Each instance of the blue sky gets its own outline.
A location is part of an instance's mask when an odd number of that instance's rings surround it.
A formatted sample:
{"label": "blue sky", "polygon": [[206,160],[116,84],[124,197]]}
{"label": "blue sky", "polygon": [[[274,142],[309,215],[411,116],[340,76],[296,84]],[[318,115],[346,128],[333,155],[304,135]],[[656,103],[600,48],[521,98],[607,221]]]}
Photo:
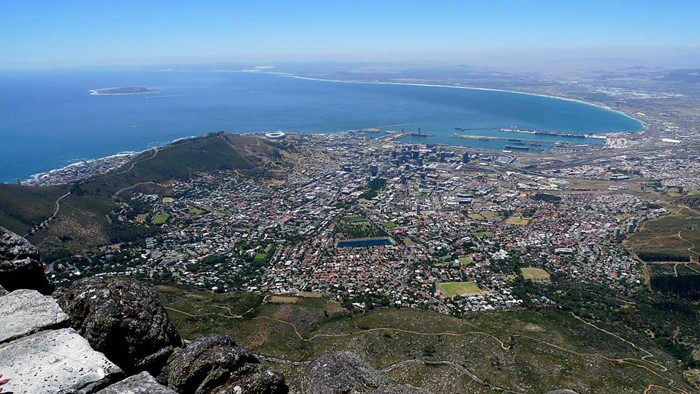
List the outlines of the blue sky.
{"label": "blue sky", "polygon": [[475,62],[512,56],[516,59],[550,58],[572,56],[626,56],[650,59],[661,56],[684,58],[696,56],[700,48],[700,1],[570,1],[566,0],[512,1],[397,1],[332,1],[327,0],[307,1],[100,1],[6,1],[0,1],[0,68],[226,62],[311,61],[322,60],[349,61]]}

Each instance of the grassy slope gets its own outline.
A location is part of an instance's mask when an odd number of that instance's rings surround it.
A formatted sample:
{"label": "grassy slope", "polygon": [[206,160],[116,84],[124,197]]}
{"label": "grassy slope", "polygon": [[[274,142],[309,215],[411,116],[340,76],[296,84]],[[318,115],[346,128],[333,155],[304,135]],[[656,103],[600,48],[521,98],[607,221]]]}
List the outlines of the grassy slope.
{"label": "grassy slope", "polygon": [[[689,247],[700,254],[700,215],[695,212],[688,209],[682,209],[678,213],[656,219],[643,224],[641,228],[630,237],[628,243],[637,253],[642,252],[654,252],[659,253],[664,252],[672,255],[685,256],[687,257],[695,255],[687,250]],[[696,244],[697,248],[692,248],[691,242]],[[679,231],[685,240],[678,237]]]}
{"label": "grassy slope", "polygon": [[40,223],[53,213],[55,206],[55,201],[68,190],[68,187],[34,187],[4,184],[0,184],[0,226],[4,227],[19,234],[24,234],[28,231],[35,225]]}
{"label": "grassy slope", "polygon": [[[78,192],[64,199],[58,216],[44,229],[31,236],[29,240],[46,252],[57,249],[66,249],[77,251],[93,246],[108,243],[107,231],[110,225],[107,215],[117,206],[112,197],[117,191],[137,185],[140,191],[157,192],[163,189],[158,183],[173,179],[183,179],[199,172],[234,169],[250,174],[260,168],[276,168],[283,164],[282,155],[274,143],[251,136],[216,134],[189,140],[185,140],[159,149],[145,152],[112,173],[95,177],[80,184]],[[31,187],[11,185],[0,185],[0,225],[23,235],[34,225],[42,222],[53,213],[56,199],[69,190],[71,186],[51,187]]]}
{"label": "grassy slope", "polygon": [[[369,360],[375,367],[382,369],[406,360],[451,361],[459,364],[481,379],[499,387],[520,392],[544,392],[558,388],[573,389],[580,393],[641,393],[651,384],[669,387],[669,379],[673,379],[678,387],[690,390],[673,360],[645,336],[616,327],[603,327],[622,336],[628,342],[600,330],[561,311],[512,311],[471,314],[462,319],[441,315],[433,312],[405,309],[376,309],[366,314],[347,316],[334,301],[323,298],[300,298],[296,304],[258,304],[248,295],[218,295],[181,288],[163,286],[158,288],[166,307],[178,309],[185,314],[169,309],[169,314],[185,338],[192,338],[211,332],[230,334],[239,344],[257,353],[295,361],[307,361],[328,350],[350,350]],[[397,381],[417,385],[433,393],[450,392],[491,393],[496,392],[475,382],[466,374],[446,365],[426,365],[414,362],[403,365],[390,372]],[[283,371],[293,385],[297,383],[303,367],[275,363],[274,367]],[[629,344],[650,350],[652,356],[648,362],[640,359],[647,354]],[[304,340],[298,336],[289,323],[295,324]],[[663,363],[663,368],[653,365],[649,361]],[[447,332],[459,335],[435,335]],[[245,318],[232,317],[236,315],[245,314]],[[626,362],[614,361],[626,357]]]}
{"label": "grassy slope", "polygon": [[230,169],[248,170],[254,168],[259,162],[258,158],[254,156],[254,152],[249,152],[246,147],[254,137],[218,135],[213,135],[185,141],[168,146],[157,151],[153,150],[143,153],[113,173],[84,182],[80,187],[89,194],[111,195],[120,189],[144,182],[161,182],[172,179],[181,179],[202,171],[212,171]]}

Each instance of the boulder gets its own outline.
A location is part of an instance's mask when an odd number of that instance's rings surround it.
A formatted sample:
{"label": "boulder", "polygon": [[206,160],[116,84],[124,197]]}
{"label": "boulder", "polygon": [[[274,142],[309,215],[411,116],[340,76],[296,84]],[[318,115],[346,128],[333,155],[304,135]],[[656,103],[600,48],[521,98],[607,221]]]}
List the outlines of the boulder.
{"label": "boulder", "polygon": [[122,371],[102,354],[91,349],[87,341],[71,328],[64,329],[44,331],[0,345],[0,369],[4,377],[10,378],[10,382],[3,387],[7,392],[41,394],[70,393],[92,393],[124,377]]}
{"label": "boulder", "polygon": [[237,345],[231,338],[223,335],[213,335],[200,338],[191,342],[186,348],[179,349],[172,354],[164,373],[169,387],[180,393],[208,394],[213,393],[222,394],[226,393],[245,394],[283,394],[289,392],[283,377],[278,371],[261,367],[256,357]]}
{"label": "boulder", "polygon": [[302,380],[302,393],[309,394],[391,394],[397,393],[428,394],[424,391],[409,385],[399,385],[382,372],[376,370],[354,353],[346,352],[332,352],[323,354],[307,366],[306,373]]}
{"label": "boulder", "polygon": [[156,293],[144,285],[137,282],[121,278],[116,278],[108,281],[101,278],[88,278],[76,282],[67,290],[61,293],[59,303],[63,309],[71,317],[71,326],[87,339],[94,349],[102,352],[111,360],[129,374],[146,371],[154,375],[159,374],[173,349],[182,345],[182,340],[166,313]]}
{"label": "boulder", "polygon": [[64,313],[53,298],[42,295],[35,290],[21,289],[0,297],[0,342],[3,343],[13,339],[28,335],[35,332],[48,329],[67,327],[69,322],[69,316]]}
{"label": "boulder", "polygon": [[128,378],[99,391],[97,394],[176,394],[175,392],[159,383],[147,372],[142,372]]}
{"label": "boulder", "polygon": [[8,294],[9,292],[1,286],[0,287],[0,296],[2,296]]}
{"label": "boulder", "polygon": [[38,253],[35,247],[22,237],[4,228],[0,227],[0,286],[9,291],[26,288],[27,289],[33,289],[47,295],[53,291],[53,287],[49,282],[44,273],[44,264],[40,261]]}

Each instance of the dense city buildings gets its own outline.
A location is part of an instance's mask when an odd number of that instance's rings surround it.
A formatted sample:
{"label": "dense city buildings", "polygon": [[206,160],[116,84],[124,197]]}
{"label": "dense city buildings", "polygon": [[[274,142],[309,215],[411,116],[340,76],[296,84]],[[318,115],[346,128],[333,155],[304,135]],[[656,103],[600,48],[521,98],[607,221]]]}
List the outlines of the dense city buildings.
{"label": "dense city buildings", "polygon": [[[665,214],[665,210],[627,190],[624,178],[602,190],[579,191],[568,177],[569,173],[584,179],[590,173],[608,180],[619,174],[634,177],[649,176],[650,166],[638,166],[634,173],[621,164],[590,170],[586,167],[544,171],[540,176],[511,166],[515,156],[508,153],[470,151],[463,147],[402,143],[391,136],[371,138],[356,134],[289,134],[277,142],[297,152],[288,158],[290,169],[283,179],[244,176],[235,171],[220,171],[167,183],[167,193],[136,193],[126,198],[115,218],[150,231],[151,235],[122,249],[119,244],[88,253],[72,264],[57,263],[54,275],[59,282],[86,275],[108,275],[123,273],[197,286],[218,292],[243,290],[287,294],[310,292],[330,294],[355,309],[383,305],[432,309],[445,313],[511,308],[523,302],[513,291],[513,280],[549,281],[551,274],[565,280],[605,284],[621,292],[634,291],[641,281],[639,265],[622,246],[622,239],[638,222]],[[614,163],[634,163],[621,158]]]}

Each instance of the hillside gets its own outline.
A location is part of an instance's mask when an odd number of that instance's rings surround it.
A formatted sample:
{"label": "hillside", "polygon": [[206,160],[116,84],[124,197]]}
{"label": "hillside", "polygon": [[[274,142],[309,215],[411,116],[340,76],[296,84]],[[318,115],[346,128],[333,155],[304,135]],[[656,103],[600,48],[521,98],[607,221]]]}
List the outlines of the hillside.
{"label": "hillside", "polygon": [[287,152],[277,144],[254,136],[217,133],[201,137],[183,140],[142,153],[123,166],[107,174],[98,176],[76,184],[57,187],[35,187],[11,185],[0,185],[0,225],[21,234],[28,233],[34,226],[45,224],[28,235],[29,241],[38,246],[49,261],[94,246],[118,242],[123,234],[147,234],[149,229],[131,229],[116,221],[112,214],[129,192],[142,192],[155,194],[169,190],[166,182],[176,179],[185,179],[199,173],[234,170],[246,175],[262,177],[274,176],[285,168]]}
{"label": "hillside", "polygon": [[282,155],[280,148],[272,142],[257,137],[231,134],[217,133],[201,137],[182,140],[163,147],[150,150],[139,155],[122,167],[109,174],[85,181],[79,185],[78,193],[111,196],[125,188],[148,182],[158,183],[173,179],[183,179],[197,173],[224,170],[239,170],[245,173],[255,173],[264,167],[270,171],[281,165]]}
{"label": "hillside", "polygon": [[[543,393],[559,389],[568,389],[580,393],[661,393],[691,391],[678,364],[649,337],[621,322],[600,320],[603,316],[586,307],[574,313],[566,310],[520,310],[467,314],[462,319],[416,309],[377,308],[366,312],[358,310],[353,314],[342,308],[335,300],[315,294],[258,297],[251,294],[213,294],[182,287],[157,286],[165,308],[184,339],[189,339],[212,333],[227,334],[284,373],[292,388],[298,388],[306,365],[324,352],[346,350],[359,355],[400,383],[413,385],[433,393],[493,393],[500,392],[523,393]],[[631,316],[640,314],[631,310]]]}
{"label": "hillside", "polygon": [[68,191],[68,187],[36,187],[5,184],[0,184],[0,226],[7,228],[14,232],[21,234],[27,233],[34,225],[38,225],[47,218],[51,216],[55,208],[55,201]]}

